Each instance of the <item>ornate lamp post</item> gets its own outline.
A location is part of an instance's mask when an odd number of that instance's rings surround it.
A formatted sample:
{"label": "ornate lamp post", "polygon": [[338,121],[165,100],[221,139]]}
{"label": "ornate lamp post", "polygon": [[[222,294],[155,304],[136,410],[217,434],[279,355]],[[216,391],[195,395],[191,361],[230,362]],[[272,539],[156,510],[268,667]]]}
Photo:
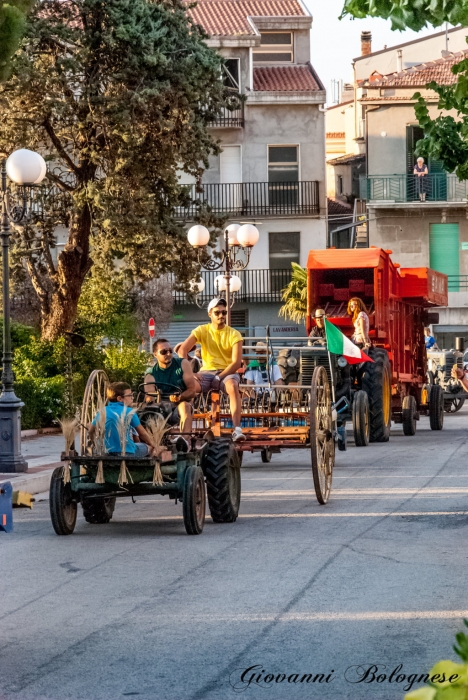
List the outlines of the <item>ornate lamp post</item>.
{"label": "ornate lamp post", "polygon": [[[224,273],[217,278],[218,292],[226,291],[227,315],[227,325],[231,324],[231,294],[240,290],[241,282],[240,277],[230,274],[234,271],[244,270],[249,263],[252,248],[259,241],[259,230],[252,224],[231,224],[224,230],[224,247],[220,260],[211,257],[201,265],[207,270],[218,270],[224,266]],[[201,225],[194,225],[188,232],[187,236],[190,244],[200,251],[209,243],[210,237],[208,229]],[[201,289],[201,283],[193,283],[200,294],[204,287],[204,281]],[[238,257],[242,249],[244,259]]]}
{"label": "ornate lamp post", "polygon": [[[7,160],[2,159],[1,168],[1,220],[0,231],[2,250],[3,330],[2,391],[0,397],[0,472],[6,473],[27,471],[27,464],[21,453],[21,409],[24,404],[14,393],[13,383],[14,379],[12,368],[10,313],[9,241],[11,233],[11,223],[20,224],[28,214],[28,201],[30,197],[30,187],[41,182],[46,174],[46,165],[42,156],[26,149],[21,149],[12,153]],[[7,181],[7,177],[18,186],[15,196],[15,201],[13,202],[10,188]]]}

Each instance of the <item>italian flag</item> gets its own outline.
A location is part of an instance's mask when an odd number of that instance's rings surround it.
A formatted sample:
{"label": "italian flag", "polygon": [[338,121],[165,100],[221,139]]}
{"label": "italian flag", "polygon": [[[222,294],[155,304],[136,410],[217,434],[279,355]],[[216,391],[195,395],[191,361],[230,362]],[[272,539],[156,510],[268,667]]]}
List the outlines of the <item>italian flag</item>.
{"label": "italian flag", "polygon": [[368,361],[375,362],[348,338],[335,326],[326,319],[325,320],[325,324],[326,338],[328,351],[334,354],[341,355],[345,357],[349,364],[356,364]]}

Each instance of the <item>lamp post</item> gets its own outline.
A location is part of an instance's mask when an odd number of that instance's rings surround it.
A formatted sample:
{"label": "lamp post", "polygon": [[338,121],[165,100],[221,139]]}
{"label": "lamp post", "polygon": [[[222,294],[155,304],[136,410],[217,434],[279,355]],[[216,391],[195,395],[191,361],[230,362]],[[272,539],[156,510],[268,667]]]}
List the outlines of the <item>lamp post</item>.
{"label": "lamp post", "polygon": [[[26,149],[21,149],[12,153],[7,160],[1,159],[1,219],[0,232],[2,252],[3,325],[2,391],[0,397],[0,472],[7,473],[27,471],[27,464],[21,453],[21,408],[25,405],[15,394],[13,385],[14,379],[12,368],[11,335],[9,252],[9,242],[11,234],[11,223],[19,225],[28,214],[28,202],[31,185],[40,183],[46,175],[46,165],[42,156]],[[6,176],[18,186],[18,201],[12,202],[11,194]]]}
{"label": "lamp post", "polygon": [[[231,224],[224,230],[224,246],[220,261],[210,257],[206,262],[201,263],[203,268],[207,270],[218,270],[224,266],[223,274],[217,278],[219,291],[226,291],[227,317],[227,325],[231,325],[231,292],[239,291],[241,284],[240,278],[231,272],[244,270],[249,263],[252,248],[259,241],[259,230],[252,224]],[[189,243],[200,252],[209,242],[210,236],[208,229],[201,225],[195,225],[189,229],[187,236]],[[204,281],[203,286],[200,290],[201,283],[194,282],[194,286],[198,285],[199,293],[204,290]],[[242,249],[246,259],[237,257]],[[225,281],[222,285],[220,278]]]}

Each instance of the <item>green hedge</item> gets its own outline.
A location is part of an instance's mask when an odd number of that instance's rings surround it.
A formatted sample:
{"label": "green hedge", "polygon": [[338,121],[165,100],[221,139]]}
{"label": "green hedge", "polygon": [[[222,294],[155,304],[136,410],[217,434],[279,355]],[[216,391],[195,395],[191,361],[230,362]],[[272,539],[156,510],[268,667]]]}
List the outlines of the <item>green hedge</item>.
{"label": "green hedge", "polygon": [[25,379],[15,382],[15,391],[17,396],[23,401],[25,405],[22,410],[22,419],[21,423],[22,429],[35,429],[52,426],[55,420],[63,416],[64,402],[65,380],[60,376],[49,378],[31,378]]}

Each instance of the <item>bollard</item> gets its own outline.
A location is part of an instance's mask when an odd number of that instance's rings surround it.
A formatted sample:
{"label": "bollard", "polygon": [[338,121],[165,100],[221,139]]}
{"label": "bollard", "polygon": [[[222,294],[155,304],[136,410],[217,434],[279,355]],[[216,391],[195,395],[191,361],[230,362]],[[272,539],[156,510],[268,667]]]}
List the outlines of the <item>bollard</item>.
{"label": "bollard", "polygon": [[13,529],[12,500],[13,490],[10,482],[4,482],[0,487],[0,531],[4,531],[7,533],[11,532]]}

